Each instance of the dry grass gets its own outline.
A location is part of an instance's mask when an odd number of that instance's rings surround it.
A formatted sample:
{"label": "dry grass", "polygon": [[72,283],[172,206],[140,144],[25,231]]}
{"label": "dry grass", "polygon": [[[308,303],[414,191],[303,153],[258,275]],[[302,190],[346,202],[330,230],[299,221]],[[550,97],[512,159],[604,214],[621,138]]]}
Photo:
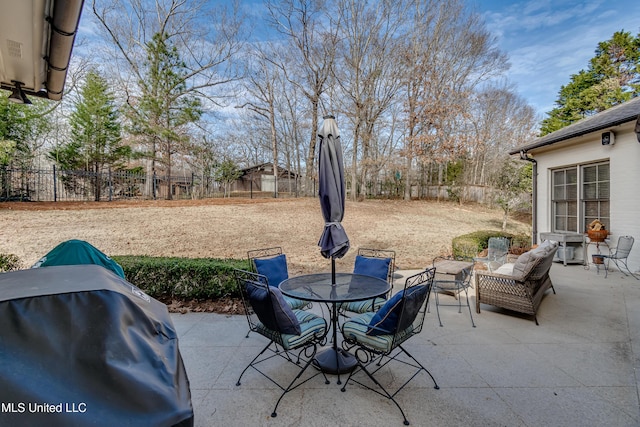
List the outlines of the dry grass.
{"label": "dry grass", "polygon": [[[200,201],[177,201],[101,203],[0,203],[0,253],[12,253],[20,257],[25,267],[31,265],[60,242],[73,238],[85,240],[109,255],[127,255],[132,254],[158,256],[244,258],[247,250],[281,245],[287,254],[291,274],[326,271],[330,263],[320,255],[317,245],[323,226],[318,200],[313,198],[275,200],[219,199]],[[369,200],[361,202],[347,202],[343,224],[349,236],[352,248],[365,247],[395,250],[398,267],[404,269],[420,268],[428,265],[433,257],[450,252],[452,237],[482,229],[500,229],[502,212],[475,205],[461,205],[428,201],[395,201]],[[352,249],[344,258],[336,261],[337,271],[350,271],[356,251]],[[507,231],[514,233],[529,233],[529,224],[512,221]]]}

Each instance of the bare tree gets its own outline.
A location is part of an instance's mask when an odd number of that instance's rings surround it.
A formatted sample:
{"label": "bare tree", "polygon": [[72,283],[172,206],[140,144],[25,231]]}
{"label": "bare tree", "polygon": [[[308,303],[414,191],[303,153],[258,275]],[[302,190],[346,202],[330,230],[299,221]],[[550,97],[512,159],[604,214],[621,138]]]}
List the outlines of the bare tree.
{"label": "bare tree", "polygon": [[[339,67],[336,67],[336,80],[347,100],[344,110],[346,115],[353,123],[351,178],[351,199],[356,200],[359,194],[364,194],[366,181],[369,169],[375,165],[375,129],[384,113],[390,108],[400,88],[401,81],[398,67],[401,44],[398,40],[404,20],[406,3],[404,1],[388,0],[370,3],[353,0],[337,0],[337,12],[340,16],[340,44],[338,52]],[[362,171],[358,175],[358,164]]]}
{"label": "bare tree", "polygon": [[277,87],[279,82],[278,75],[280,69],[272,58],[275,58],[275,47],[267,43],[251,51],[251,70],[248,74],[247,84],[245,86],[251,99],[237,108],[247,108],[267,121],[269,125],[270,143],[272,154],[274,185],[274,197],[278,197],[278,180],[279,172],[278,168],[279,158],[279,153],[278,134],[276,126],[276,110],[277,96],[283,92],[282,88]]}
{"label": "bare tree", "polygon": [[285,36],[291,48],[290,59],[283,70],[286,74],[288,80],[297,85],[310,103],[310,119],[312,124],[309,147],[306,160],[306,173],[309,180],[313,177],[315,161],[315,151],[318,129],[319,106],[334,64],[337,40],[337,30],[339,23],[334,20],[329,12],[325,0],[292,0],[274,1],[268,0],[267,5],[270,15],[271,25],[278,31]]}
{"label": "bare tree", "polygon": [[504,155],[507,150],[525,143],[535,136],[537,124],[537,120],[533,108],[528,105],[525,100],[516,94],[512,88],[504,84],[490,85],[477,92],[470,99],[471,106],[466,119],[466,125],[469,130],[468,135],[471,169],[470,183],[484,185],[494,181],[494,176],[500,171]]}
{"label": "bare tree", "polygon": [[[462,2],[457,0],[425,1],[415,0],[412,26],[405,52],[405,88],[407,119],[405,146],[403,153],[406,159],[405,174],[409,174],[416,159],[426,171],[425,162],[442,161],[455,155],[460,140],[456,134],[456,118],[465,114],[466,99],[480,83],[503,72],[507,66],[507,59],[495,46],[495,41],[477,15],[467,12]],[[405,179],[405,200],[411,197],[411,179]]]}
{"label": "bare tree", "polygon": [[233,59],[241,48],[240,35],[241,21],[236,7],[229,13],[223,8],[211,9],[206,1],[168,0],[106,0],[100,2],[93,0],[92,10],[102,29],[113,59],[113,73],[118,76],[127,101],[134,127],[147,147],[149,156],[148,173],[154,173],[158,159],[164,162],[169,176],[171,169],[171,155],[180,147],[176,145],[188,130],[188,123],[197,119],[193,113],[223,105],[227,96],[221,89],[242,76]]}

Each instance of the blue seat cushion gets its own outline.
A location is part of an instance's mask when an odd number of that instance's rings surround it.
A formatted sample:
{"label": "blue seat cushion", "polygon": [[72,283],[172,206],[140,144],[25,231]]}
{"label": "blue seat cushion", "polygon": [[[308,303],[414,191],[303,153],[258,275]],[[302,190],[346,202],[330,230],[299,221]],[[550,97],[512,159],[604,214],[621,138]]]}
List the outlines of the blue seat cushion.
{"label": "blue seat cushion", "polygon": [[[398,292],[391,298],[372,316],[367,334],[371,336],[389,334],[393,334],[397,331],[403,306],[407,306],[407,311],[405,314],[405,319],[414,319],[427,296],[429,288],[423,285],[419,285],[406,290]],[[406,298],[403,298],[405,292],[407,292]]]}
{"label": "blue seat cushion", "polygon": [[268,258],[257,258],[253,260],[257,273],[266,276],[270,286],[274,287],[278,287],[282,281],[288,278],[288,272],[286,256],[285,254],[281,254],[274,257]]}
{"label": "blue seat cushion", "polygon": [[259,286],[247,281],[246,288],[249,301],[260,322],[267,328],[283,334],[290,334],[299,335],[301,332],[300,323],[294,312],[284,299],[280,289],[269,286],[268,290],[263,286]]}
{"label": "blue seat cushion", "polygon": [[355,261],[353,273],[375,277],[387,281],[391,262],[391,258],[374,258],[357,255]]}

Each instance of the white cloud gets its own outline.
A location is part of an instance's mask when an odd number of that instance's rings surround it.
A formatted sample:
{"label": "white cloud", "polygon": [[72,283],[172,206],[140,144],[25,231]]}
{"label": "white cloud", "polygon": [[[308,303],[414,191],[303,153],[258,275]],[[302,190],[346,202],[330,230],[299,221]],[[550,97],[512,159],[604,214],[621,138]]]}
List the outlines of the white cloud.
{"label": "white cloud", "polygon": [[636,35],[640,28],[640,3],[636,0],[605,1],[601,0],[587,1],[566,1],[538,0],[522,1],[505,5],[499,0],[492,1],[480,1],[478,5],[482,11],[488,28],[498,39],[499,46],[508,53],[512,66],[508,74],[509,79],[515,83],[521,95],[541,114],[552,109],[560,87],[570,81],[571,75],[587,68],[599,42],[610,39],[614,32],[624,30]]}

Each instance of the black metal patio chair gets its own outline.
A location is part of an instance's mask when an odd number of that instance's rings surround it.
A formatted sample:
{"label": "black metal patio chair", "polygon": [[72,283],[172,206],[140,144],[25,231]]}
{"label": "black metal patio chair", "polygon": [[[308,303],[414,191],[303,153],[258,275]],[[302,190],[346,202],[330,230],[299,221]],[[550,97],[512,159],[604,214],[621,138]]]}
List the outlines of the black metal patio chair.
{"label": "black metal patio chair", "polygon": [[[380,310],[375,313],[368,312],[353,317],[345,322],[342,327],[343,340],[343,348],[348,351],[353,351],[357,360],[357,366],[350,374],[340,391],[344,392],[349,383],[356,383],[392,401],[401,412],[405,425],[410,425],[404,412],[395,397],[408,383],[422,371],[426,372],[433,380],[435,389],[440,389],[433,375],[402,346],[405,342],[422,331],[426,310],[436,269],[431,268],[407,278],[403,290],[391,297]],[[410,367],[414,372],[393,392],[389,391],[375,375],[391,362],[397,362]],[[365,382],[365,378],[359,379],[361,372],[371,381]]]}
{"label": "black metal patio chair", "polygon": [[[435,302],[439,325],[443,326],[439,312],[439,306],[457,306],[459,314],[463,312],[461,310],[462,306],[461,293],[465,292],[466,302],[473,327],[476,327],[472,314],[469,300],[468,291],[472,286],[472,281],[475,263],[474,258],[466,257],[461,257],[446,256],[442,257],[436,257],[433,261],[433,265],[442,260],[449,260],[467,262],[469,266],[461,270],[457,276],[449,275],[452,278],[448,279],[435,278],[432,289],[435,295]],[[453,295],[457,300],[457,304],[444,304],[440,303],[440,293],[447,293]]]}
{"label": "black metal patio chair", "polygon": [[[267,344],[241,373],[235,386],[240,386],[242,377],[250,367],[261,374],[281,389],[282,393],[276,403],[271,416],[276,418],[278,406],[285,394],[293,390],[320,374],[324,375],[325,383],[329,383],[325,374],[319,371],[303,380],[300,379],[313,360],[318,349],[325,339],[328,325],[324,319],[308,311],[292,309],[286,304],[279,289],[275,287],[270,287],[266,276],[242,270],[235,270],[235,275],[242,299],[250,330],[263,336],[269,340]],[[296,367],[298,371],[296,375],[287,385],[283,385],[261,368],[262,364],[279,357]]]}
{"label": "black metal patio chair", "polygon": [[[289,277],[288,272],[288,268],[286,256],[283,252],[282,247],[267,248],[251,250],[247,252],[248,259],[254,272],[263,275],[267,277],[271,286],[278,287],[281,282]],[[300,309],[311,308],[311,303],[286,296],[283,296],[288,305],[294,309]]]}
{"label": "black metal patio chair", "polygon": [[[358,274],[376,277],[386,281],[391,285],[391,290],[393,287],[393,281],[395,269],[395,251],[391,250],[387,250],[364,248],[359,248],[355,259],[353,273]],[[386,296],[369,300],[345,303],[341,304],[339,308],[341,314],[345,316],[345,312],[351,312],[359,314],[369,312],[375,312],[387,301]]]}
{"label": "black metal patio chair", "polygon": [[[630,253],[634,243],[634,238],[631,236],[620,236],[618,239],[617,246],[610,249],[610,253],[607,255],[598,255],[607,263],[604,264],[605,270],[605,278],[607,277],[609,269],[609,262],[613,261],[619,271],[626,275],[630,275],[639,281],[640,278],[629,269],[627,262]],[[622,269],[624,268],[628,273],[628,274]],[[595,266],[599,268],[599,264]]]}

